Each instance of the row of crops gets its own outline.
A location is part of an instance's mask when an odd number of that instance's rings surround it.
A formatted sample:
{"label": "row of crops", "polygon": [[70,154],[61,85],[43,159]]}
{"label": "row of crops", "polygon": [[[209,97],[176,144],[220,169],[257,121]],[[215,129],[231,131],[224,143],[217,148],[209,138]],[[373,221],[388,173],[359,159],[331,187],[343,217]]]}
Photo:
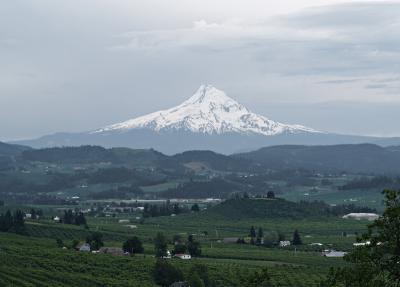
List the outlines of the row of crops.
{"label": "row of crops", "polygon": [[[0,233],[0,286],[155,286],[151,271],[155,261],[154,257],[147,255],[137,255],[133,257],[117,257],[109,255],[95,254],[86,254],[70,250],[66,250],[56,247],[55,239],[36,238],[4,233]],[[288,264],[268,264],[262,261],[240,260],[232,259],[228,260],[209,258],[202,258],[188,262],[176,260],[170,261],[185,272],[189,271],[192,264],[202,264],[207,265],[210,276],[216,283],[216,287],[233,286],[240,286],[241,275],[251,273],[267,265],[273,286],[302,287],[317,286],[324,277],[327,269],[313,266]]]}

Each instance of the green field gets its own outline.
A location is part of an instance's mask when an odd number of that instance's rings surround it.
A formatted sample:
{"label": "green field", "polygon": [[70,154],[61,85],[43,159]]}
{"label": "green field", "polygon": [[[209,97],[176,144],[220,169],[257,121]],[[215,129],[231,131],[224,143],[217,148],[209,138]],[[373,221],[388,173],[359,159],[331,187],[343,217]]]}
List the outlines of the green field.
{"label": "green field", "polygon": [[[146,219],[143,223],[136,222],[135,215],[120,214],[114,218],[103,218],[87,217],[89,229],[71,225],[59,224],[46,219],[26,221],[26,227],[29,237],[5,233],[0,233],[0,286],[156,286],[153,281],[151,271],[155,263],[153,255],[153,238],[157,232],[163,232],[171,241],[173,235],[180,234],[183,238],[192,233],[202,246],[202,257],[193,259],[187,262],[171,258],[172,263],[187,272],[193,264],[203,264],[207,266],[211,277],[217,286],[241,286],[241,279],[245,274],[267,267],[274,286],[286,286],[299,287],[318,286],[319,282],[324,279],[330,267],[337,267],[345,264],[342,259],[323,257],[318,251],[308,247],[308,243],[319,242],[330,248],[350,250],[355,238],[354,233],[365,231],[366,222],[361,221],[345,220],[338,218],[303,220],[275,220],[261,219],[229,220],[225,218],[209,217],[206,212],[179,215],[174,217],[169,216]],[[67,247],[73,239],[84,240],[92,231],[100,231],[103,235],[105,246],[121,247],[123,241],[134,235],[143,241],[146,255],[137,255],[133,257],[122,257],[98,254],[84,254],[70,249],[64,250],[56,246],[55,238],[61,238]],[[269,248],[247,244],[223,243],[223,237],[239,237],[248,235],[250,225],[264,228],[264,232],[280,230],[289,240],[294,229],[299,229],[305,245],[295,248]],[[129,219],[131,225],[137,225],[133,230],[118,222],[119,219]],[[346,237],[341,236],[343,231],[347,233]],[[169,249],[173,250],[173,245],[169,244]]]}

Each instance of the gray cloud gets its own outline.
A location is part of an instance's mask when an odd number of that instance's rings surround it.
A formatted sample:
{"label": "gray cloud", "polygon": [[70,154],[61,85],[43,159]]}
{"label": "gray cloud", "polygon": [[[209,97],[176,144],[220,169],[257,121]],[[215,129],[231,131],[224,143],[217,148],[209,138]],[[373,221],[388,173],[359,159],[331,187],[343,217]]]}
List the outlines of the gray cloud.
{"label": "gray cloud", "polygon": [[[307,6],[318,5],[327,1],[296,1],[277,8],[276,13],[270,13],[270,3],[260,1],[253,7],[243,0],[221,2],[217,5],[212,1],[193,1],[189,4],[175,0],[170,4],[157,0],[111,2],[103,0],[61,1],[28,1],[16,0],[2,4],[0,15],[0,139],[25,138],[58,131],[74,131],[87,130],[177,104],[189,96],[202,83],[214,84],[258,112],[284,122],[301,123],[325,130],[346,131],[353,126],[354,133],[380,133],[379,125],[368,131],[355,121],[344,122],[338,121],[337,127],[331,127],[332,119],[326,119],[321,112],[312,117],[306,105],[314,105],[320,109],[323,102],[341,102],[342,110],[348,112],[348,117],[337,109],[332,110],[332,118],[368,117],[371,109],[345,108],[348,103],[371,103],[383,112],[389,103],[395,106],[399,103],[400,83],[400,4],[396,2],[353,2],[337,5],[327,5],[303,9]],[[391,123],[400,121],[397,112],[383,118]],[[279,115],[272,107],[278,107]]]}

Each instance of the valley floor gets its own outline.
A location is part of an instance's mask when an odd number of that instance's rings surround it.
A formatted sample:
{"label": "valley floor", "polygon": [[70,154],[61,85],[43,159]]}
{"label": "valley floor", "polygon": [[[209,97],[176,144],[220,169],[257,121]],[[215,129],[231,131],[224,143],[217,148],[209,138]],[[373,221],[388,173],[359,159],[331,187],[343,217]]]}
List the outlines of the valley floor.
{"label": "valley floor", "polygon": [[[207,266],[211,277],[218,286],[241,286],[241,277],[267,266],[273,286],[301,287],[318,286],[320,281],[324,279],[330,267],[344,265],[342,258],[328,258],[321,256],[320,252],[309,247],[308,243],[321,242],[327,246],[350,250],[355,239],[354,234],[365,230],[366,222],[344,220],[335,218],[319,220],[258,220],[231,221],[224,219],[202,217],[195,214],[185,214],[174,217],[161,217],[148,219],[142,224],[137,223],[133,231],[117,221],[122,218],[134,221],[134,217],[130,218],[125,215],[114,218],[88,218],[89,230],[76,226],[54,223],[49,220],[27,221],[26,227],[29,237],[8,233],[0,233],[0,286],[156,286],[153,280],[152,272],[155,262],[153,245],[152,241],[156,233],[161,231],[169,238],[176,234],[182,235],[195,234],[196,240],[200,241],[202,246],[202,257],[186,261],[171,258],[170,261],[187,273],[193,264],[203,264]],[[71,249],[63,249],[57,246],[55,238],[59,238],[68,246],[73,239],[84,240],[89,233],[97,230],[103,234],[106,246],[121,247],[124,240],[133,235],[137,236],[144,242],[145,254],[141,255],[121,257],[104,254],[81,253]],[[247,244],[223,243],[223,238],[246,236],[251,225],[262,227],[267,232],[279,229],[289,237],[294,229],[300,229],[304,245],[298,248],[269,248]],[[341,236],[343,231],[347,233],[346,237]]]}

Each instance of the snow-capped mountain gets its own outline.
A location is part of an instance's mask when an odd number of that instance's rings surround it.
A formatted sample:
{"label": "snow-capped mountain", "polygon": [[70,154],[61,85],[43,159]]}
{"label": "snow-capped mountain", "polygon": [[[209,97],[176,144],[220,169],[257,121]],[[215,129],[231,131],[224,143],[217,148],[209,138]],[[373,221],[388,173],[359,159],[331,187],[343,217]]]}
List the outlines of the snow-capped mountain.
{"label": "snow-capped mountain", "polygon": [[[257,149],[263,147],[275,145],[315,145],[365,143],[376,143],[384,145],[387,139],[336,134],[317,131],[313,129],[299,125],[290,125],[276,122],[265,117],[254,113],[228,96],[223,92],[211,86],[202,85],[193,96],[179,105],[173,108],[153,113],[92,131],[79,133],[60,133],[44,136],[37,139],[15,142],[21,144],[38,148],[43,147],[62,146],[97,145],[108,147],[152,148],[167,154],[172,154],[190,150],[210,150],[226,154]],[[393,139],[391,144],[398,143],[399,139]]]}
{"label": "snow-capped mountain", "polygon": [[92,133],[125,132],[135,129],[150,129],[158,132],[169,131],[183,131],[213,135],[228,133],[252,134],[269,136],[287,133],[316,133],[316,130],[299,125],[288,125],[273,121],[263,116],[251,112],[245,107],[226,95],[224,92],[210,85],[202,85],[193,96],[179,105],[173,108],[156,112],[120,123],[112,125],[97,130]]}

